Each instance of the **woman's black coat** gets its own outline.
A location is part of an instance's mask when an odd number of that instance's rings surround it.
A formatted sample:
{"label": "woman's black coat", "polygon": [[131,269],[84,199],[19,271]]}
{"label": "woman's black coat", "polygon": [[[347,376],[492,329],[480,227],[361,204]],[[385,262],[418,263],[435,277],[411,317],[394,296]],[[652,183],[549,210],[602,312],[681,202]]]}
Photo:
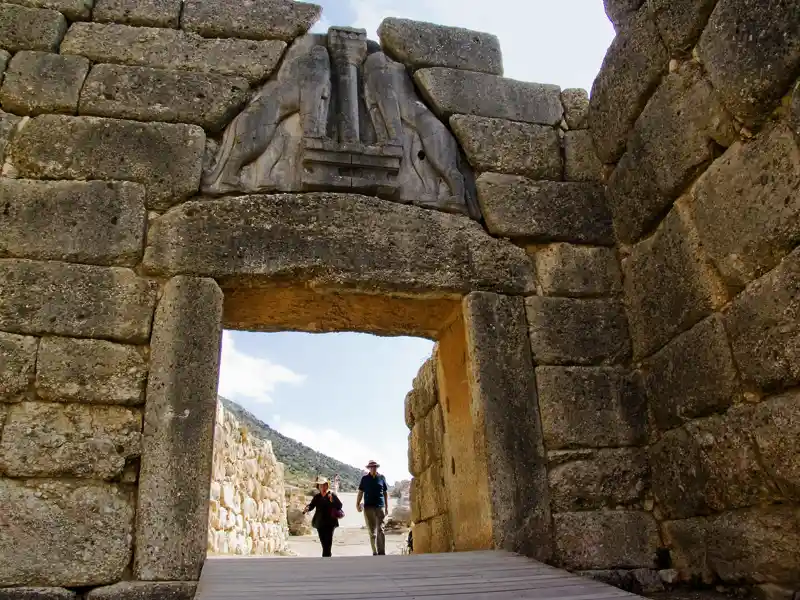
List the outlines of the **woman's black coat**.
{"label": "woman's black coat", "polygon": [[336,528],[340,525],[338,519],[331,515],[332,510],[341,510],[343,506],[337,495],[330,491],[324,496],[320,493],[315,495],[307,507],[308,511],[315,511],[312,521],[312,527],[317,529]]}

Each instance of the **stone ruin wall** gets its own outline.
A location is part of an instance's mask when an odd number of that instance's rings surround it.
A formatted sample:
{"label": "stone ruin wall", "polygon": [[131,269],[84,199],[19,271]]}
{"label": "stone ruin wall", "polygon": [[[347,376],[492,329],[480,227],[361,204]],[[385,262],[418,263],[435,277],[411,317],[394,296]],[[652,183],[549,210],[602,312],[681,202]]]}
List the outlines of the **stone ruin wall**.
{"label": "stone ruin wall", "polygon": [[286,501],[283,466],[275,457],[270,441],[254,437],[220,401],[217,407],[214,435],[213,460],[209,507],[208,552],[216,554],[247,555],[261,555],[285,552],[288,548],[288,532]]}
{"label": "stone ruin wall", "polygon": [[[0,587],[37,586],[41,597],[107,599],[125,591],[190,599],[206,550],[220,320],[233,327],[327,330],[345,328],[436,337],[456,305],[462,310],[467,354],[445,358],[467,362],[476,447],[484,449],[492,525],[490,543],[603,578],[652,580],[658,568],[666,578],[761,585],[776,594],[799,586],[798,431],[798,103],[791,93],[798,71],[797,2],[784,0],[774,12],[753,8],[748,0],[606,2],[618,30],[588,102],[586,92],[503,79],[499,46],[492,36],[397,20],[384,22],[380,39],[391,56],[412,71],[417,91],[460,143],[482,217],[441,213],[437,191],[423,208],[347,193],[280,194],[195,200],[227,125],[264,81],[272,81],[286,47],[318,17],[313,5],[269,0],[246,4],[120,0],[24,0],[0,6],[0,45],[7,60],[0,90],[0,205],[0,506]],[[447,434],[437,462],[437,406],[426,382],[428,411],[412,412],[412,454],[417,494],[440,463],[448,489]],[[431,548],[447,538],[432,531],[450,528],[453,548],[464,548],[462,506],[430,509]],[[366,305],[329,293],[325,310],[309,306],[309,290],[328,288],[369,293]],[[265,308],[288,306],[298,321],[264,322]],[[298,285],[288,296],[269,296],[273,283]],[[451,398],[442,371],[439,359],[436,395]],[[451,426],[443,410],[441,427],[460,443]]]}

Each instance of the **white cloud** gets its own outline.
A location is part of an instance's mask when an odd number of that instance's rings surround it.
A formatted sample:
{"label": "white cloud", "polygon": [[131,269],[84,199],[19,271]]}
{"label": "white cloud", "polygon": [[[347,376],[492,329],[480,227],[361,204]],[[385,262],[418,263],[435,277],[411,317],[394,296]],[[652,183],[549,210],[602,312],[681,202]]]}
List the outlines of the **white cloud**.
{"label": "white cloud", "polygon": [[278,384],[301,384],[305,379],[305,375],[299,374],[284,366],[274,363],[268,359],[249,355],[238,350],[235,345],[233,336],[226,330],[223,335],[220,370],[219,387],[218,391],[220,395],[230,399],[239,399],[246,398],[258,403],[267,403],[272,402],[272,394]]}

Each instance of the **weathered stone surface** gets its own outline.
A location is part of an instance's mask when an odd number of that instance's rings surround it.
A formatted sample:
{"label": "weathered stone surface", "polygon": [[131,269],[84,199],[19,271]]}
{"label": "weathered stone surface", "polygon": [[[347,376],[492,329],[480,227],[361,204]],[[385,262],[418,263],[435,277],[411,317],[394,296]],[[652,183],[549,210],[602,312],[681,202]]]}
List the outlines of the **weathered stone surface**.
{"label": "weathered stone surface", "polygon": [[92,61],[167,69],[195,71],[245,77],[252,83],[260,81],[270,75],[277,65],[287,44],[280,40],[256,41],[233,39],[206,39],[194,34],[175,30],[95,23],[73,23],[61,44],[61,53],[83,55]]}
{"label": "weathered stone surface", "polygon": [[4,110],[23,115],[35,115],[45,113],[57,113],[74,114],[77,110],[80,91],[89,69],[89,59],[76,56],[65,56],[35,51],[21,51],[14,55],[10,62],[0,90],[0,101]]}
{"label": "weathered stone surface", "polygon": [[104,23],[111,22],[129,25],[151,27],[174,28],[178,27],[182,4],[182,0],[96,0],[92,13],[92,21]]}
{"label": "weathered stone surface", "polygon": [[611,245],[614,241],[611,219],[606,205],[603,187],[597,184],[542,181],[535,181],[524,177],[494,173],[484,173],[477,180],[478,199],[487,229],[496,236],[522,239],[533,242],[563,241]]}
{"label": "weathered stone surface", "polygon": [[145,189],[139,184],[123,182],[100,182],[42,181],[2,178],[0,182],[0,205],[4,206],[4,217],[0,222],[0,255],[45,260],[58,260],[91,264],[133,266],[140,260],[143,251],[146,216],[144,205]]}
{"label": "weathered stone surface", "polygon": [[[357,288],[362,290],[448,294],[484,289],[519,294],[534,289],[532,266],[523,249],[488,236],[478,224],[468,218],[356,195],[316,193],[318,194],[255,196],[186,203],[156,220],[151,227],[144,261],[148,271],[161,274],[187,273],[231,280],[302,282],[313,287]],[[217,223],[213,231],[207,228],[208,219]]]}
{"label": "weathered stone surface", "polygon": [[163,210],[196,192],[199,186],[205,142],[205,133],[196,125],[149,123],[92,117],[73,117],[53,115],[42,115],[31,120],[13,139],[8,157],[21,177],[49,179],[113,179],[138,182],[147,185],[147,208]]}
{"label": "weathered stone surface", "polygon": [[737,584],[745,582],[797,582],[800,571],[800,546],[796,543],[800,535],[800,508],[788,505],[727,512],[712,518],[699,518],[664,522],[665,540],[671,549],[674,565],[686,579],[699,572],[708,571],[719,576],[724,581]]}
{"label": "weathered stone surface", "polygon": [[49,9],[60,12],[70,21],[77,21],[88,20],[91,12],[94,0],[9,0],[9,3],[20,5],[32,8]]}
{"label": "weathered stone surface", "polygon": [[741,287],[772,268],[797,245],[800,216],[800,150],[789,127],[781,124],[771,127],[749,143],[736,143],[706,171],[694,189],[694,200],[691,205],[692,215],[704,247],[708,252],[722,275],[729,284]]}
{"label": "weathered stone surface", "polygon": [[[472,396],[471,407],[477,421],[483,423],[493,520],[492,529],[495,546],[547,561],[552,555],[552,537],[545,454],[542,437],[542,426],[536,400],[536,384],[525,322],[524,299],[480,292],[467,295],[464,301],[464,315],[467,334],[468,374]],[[526,473],[525,479],[515,476],[520,472]]]}
{"label": "weathered stone surface", "polygon": [[639,568],[654,567],[656,550],[660,545],[658,529],[655,519],[650,513],[633,511],[588,511],[556,514],[553,517],[556,536],[556,557],[561,566],[571,569]]}
{"label": "weathered stone surface", "polygon": [[322,8],[315,4],[282,0],[255,0],[245,3],[229,3],[207,2],[203,0],[185,0],[181,18],[182,28],[210,38],[235,38],[257,40],[278,39],[288,41],[305,34],[320,19]]}
{"label": "weathered stone surface", "polygon": [[381,42],[381,48],[395,60],[413,69],[432,67],[442,67],[502,75],[502,55],[498,38],[494,35],[456,27],[448,27],[425,22],[390,17],[382,21],[377,32]]}
{"label": "weathered stone surface", "polygon": [[589,94],[585,89],[579,88],[570,88],[561,91],[561,99],[564,109],[564,118],[569,130],[578,130],[587,129],[589,124]]}
{"label": "weathered stone surface", "polygon": [[18,125],[22,119],[22,117],[0,111],[0,160],[5,160],[6,150],[10,141],[12,140],[17,130]]}
{"label": "weathered stone surface", "polygon": [[562,119],[564,110],[560,98],[560,87],[553,85],[524,82],[488,74],[437,67],[416,71],[414,78],[422,95],[440,117],[446,118],[454,114],[471,115],[544,125],[557,125]]}
{"label": "weathered stone surface", "polygon": [[14,402],[22,400],[34,376],[39,341],[37,338],[0,332],[0,402]]}
{"label": "weathered stone surface", "polygon": [[67,22],[63,15],[57,11],[31,8],[9,4],[1,4],[0,9],[0,48],[12,52],[23,50],[37,50],[53,52],[58,51],[59,45],[67,29]]}
{"label": "weathered stone surface", "polygon": [[447,504],[448,500],[445,494],[446,486],[442,471],[441,465],[436,463],[421,473],[416,479],[415,493],[417,494],[415,499],[419,504],[419,515],[421,520],[428,520],[438,515],[447,513]]}
{"label": "weathered stone surface", "polygon": [[800,340],[797,325],[800,320],[800,249],[796,249],[781,262],[778,267],[760,279],[750,284],[747,289],[735,299],[725,315],[725,324],[739,371],[744,379],[764,389],[796,385],[800,380]]}
{"label": "weathered stone surface", "polygon": [[122,345],[100,340],[86,340],[70,338],[46,337],[40,344],[36,366],[36,388],[38,396],[49,401],[134,405],[144,403],[144,391],[147,373],[147,364],[137,346]]}
{"label": "weathered stone surface", "polygon": [[769,114],[797,76],[800,65],[800,4],[792,0],[784,2],[775,9],[747,0],[719,0],[698,43],[697,53],[715,89],[719,92],[728,108],[738,117],[748,123],[758,122]]}
{"label": "weathered stone surface", "polygon": [[163,581],[157,582],[125,581],[108,586],[96,588],[89,591],[86,596],[86,600],[193,600],[197,586],[197,582],[185,581],[167,582]]}
{"label": "weathered stone surface", "polygon": [[117,485],[86,482],[85,483],[37,479],[22,481],[0,478],[0,503],[4,508],[5,522],[12,525],[0,528],[0,585],[48,586],[57,585],[73,587],[105,584],[120,580],[132,556],[132,534],[134,515],[134,499],[129,491]]}
{"label": "weathered stone surface", "polygon": [[610,21],[612,22],[617,30],[625,25],[636,12],[647,0],[603,0],[605,12]]}
{"label": "weathered stone surface", "polygon": [[688,331],[676,337],[644,363],[643,374],[650,407],[657,426],[663,430],[674,428],[689,420],[725,410],[740,397],[741,391],[738,377],[720,315],[715,314],[699,323]]}
{"label": "weathered stone surface", "polygon": [[648,478],[647,456],[643,449],[602,449],[592,452],[590,457],[579,456],[574,460],[568,460],[548,469],[551,508],[555,512],[567,512],[608,508],[612,509],[620,506],[633,507],[641,507]]}
{"label": "weathered stone surface", "polygon": [[651,99],[637,121],[625,155],[621,159],[608,182],[608,196],[618,237],[626,243],[635,242],[655,225],[675,198],[713,159],[716,146],[728,146],[733,142],[735,135],[730,117],[718,101],[711,87],[701,74],[698,66],[690,64],[666,77]]}
{"label": "weathered stone surface", "polygon": [[615,163],[624,152],[628,136],[635,122],[668,66],[669,55],[660,38],[658,31],[645,6],[631,19],[630,24],[612,42],[606,54],[599,74],[594,82],[590,98],[590,127],[599,158],[605,163]]}
{"label": "weathered stone surface", "polygon": [[739,421],[744,429],[749,432],[758,452],[762,467],[785,496],[796,501],[800,496],[800,394],[796,390],[775,396],[752,407],[742,410]]}
{"label": "weathered stone surface", "polygon": [[450,120],[451,126],[473,168],[480,172],[491,171],[526,176],[533,179],[561,180],[563,167],[559,140],[556,130],[550,127],[512,122],[507,120],[461,115],[454,115]]}
{"label": "weathered stone surface", "polygon": [[155,289],[152,283],[137,276],[132,270],[125,268],[110,268],[51,262],[7,259],[0,262],[0,329],[22,334],[47,334],[82,337],[96,337],[126,342],[143,343],[149,339],[150,323],[155,302]]}
{"label": "weathered stone surface", "polygon": [[560,243],[540,247],[535,247],[528,250],[534,257],[539,295],[576,297],[611,296],[622,292],[622,279],[621,272],[615,251],[610,248],[595,247]]}
{"label": "weathered stone surface", "polygon": [[565,132],[563,140],[564,154],[564,177],[565,181],[584,182],[601,182],[603,178],[603,166],[596,153],[590,131],[581,130]]}
{"label": "weathered stone surface", "polygon": [[536,375],[545,446],[550,450],[576,448],[621,447],[641,444],[647,439],[647,410],[645,398],[638,378],[624,369],[617,368],[569,367],[536,367]]}
{"label": "weathered stone surface", "polygon": [[409,436],[409,470],[412,475],[418,476],[435,463],[440,463],[443,450],[443,439],[444,429],[441,408],[438,405],[417,421]]}
{"label": "weathered stone surface", "polygon": [[689,328],[716,309],[723,305],[727,298],[727,292],[702,251],[696,234],[683,209],[677,205],[671,210],[654,235],[633,247],[629,257],[622,261],[625,293],[629,312],[631,333],[635,357],[644,357],[653,353],[678,333]]}
{"label": "weathered stone surface", "polygon": [[0,50],[0,82],[2,82],[3,77],[7,67],[9,61],[11,57],[11,55],[8,51],[4,50]]}
{"label": "weathered stone surface", "polygon": [[53,587],[16,587],[12,588],[0,588],[0,600],[77,600],[78,596],[75,592],[63,588]]}
{"label": "weathered stone surface", "polygon": [[249,92],[248,82],[244,78],[219,75],[104,64],[94,66],[81,92],[80,114],[149,121],[160,121],[197,124],[212,132],[219,131],[236,115],[246,102]]}
{"label": "weathered stone surface", "polygon": [[663,40],[672,55],[683,55],[689,53],[700,36],[718,0],[648,0],[648,5]]}
{"label": "weathered stone surface", "polygon": [[631,346],[628,331],[627,319],[621,302],[613,300],[528,297],[526,305],[534,362],[538,364],[616,364],[624,362],[630,355]]}
{"label": "weathered stone surface", "polygon": [[667,518],[674,519],[685,518],[745,507],[782,498],[780,492],[760,466],[756,449],[749,439],[746,422],[750,412],[733,409],[726,415],[694,420],[677,429],[666,432],[649,450],[653,476],[653,490],[661,509]]}
{"label": "weathered stone surface", "polygon": [[413,395],[410,399],[411,404],[410,409],[414,420],[421,419],[429,413],[438,402],[438,390],[436,369],[437,353],[436,347],[434,347],[433,354],[420,368],[413,381],[412,388]]}
{"label": "weathered stone surface", "polygon": [[98,406],[71,403],[65,404],[33,402],[23,402],[12,406],[9,410],[0,445],[0,471],[13,477],[70,477],[100,479],[112,479],[120,474],[127,460],[139,456],[141,448],[142,413],[124,407]]}
{"label": "weathered stone surface", "polygon": [[222,327],[222,292],[213,280],[180,276],[172,279],[166,285],[155,315],[151,345],[151,365],[148,383],[136,523],[137,549],[134,566],[135,577],[140,580],[186,581],[197,580],[206,554],[208,522],[208,488],[212,472],[213,434],[217,403],[216,395]]}

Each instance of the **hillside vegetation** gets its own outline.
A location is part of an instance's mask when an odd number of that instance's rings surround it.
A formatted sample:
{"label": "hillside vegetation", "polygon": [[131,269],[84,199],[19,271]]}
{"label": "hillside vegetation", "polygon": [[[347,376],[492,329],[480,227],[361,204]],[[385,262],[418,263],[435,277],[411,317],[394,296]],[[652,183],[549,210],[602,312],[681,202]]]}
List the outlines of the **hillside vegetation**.
{"label": "hillside vegetation", "polygon": [[278,432],[236,403],[220,396],[218,398],[226,410],[230,410],[248,431],[250,435],[271,441],[276,458],[285,465],[285,477],[288,484],[307,488],[318,474],[331,479],[338,473],[340,478],[340,490],[345,492],[356,491],[363,471],[357,468],[338,461]]}

